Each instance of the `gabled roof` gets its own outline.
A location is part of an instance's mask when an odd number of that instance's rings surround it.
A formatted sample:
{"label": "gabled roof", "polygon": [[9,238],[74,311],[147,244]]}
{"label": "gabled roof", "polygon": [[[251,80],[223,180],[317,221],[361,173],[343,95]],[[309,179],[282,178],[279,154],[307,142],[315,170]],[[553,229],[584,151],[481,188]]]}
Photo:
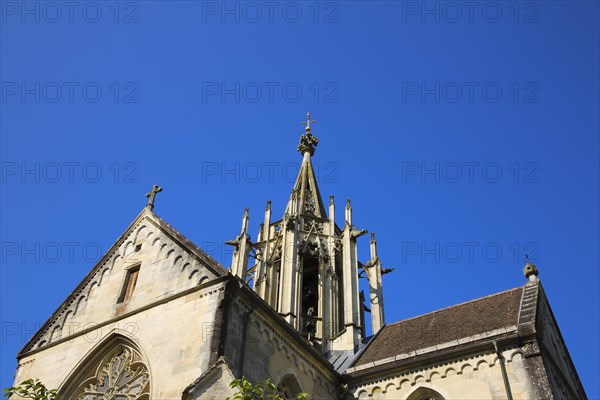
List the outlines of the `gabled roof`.
{"label": "gabled roof", "polygon": [[[232,371],[232,368],[230,364],[224,357],[220,357],[217,361],[210,366],[202,375],[184,389],[182,395],[182,400],[188,400],[190,395],[192,393],[196,396],[200,393],[193,393],[197,391],[199,392],[203,390],[210,390],[210,387],[216,384],[220,377],[216,376],[218,372],[229,375],[228,381],[232,381],[235,377]],[[231,393],[220,393],[224,397],[228,394],[233,394]],[[229,392],[233,392],[233,388],[232,390]]]}
{"label": "gabled roof", "polygon": [[153,212],[145,207],[130,224],[127,228],[78,285],[69,295],[31,339],[28,341],[21,351],[17,354],[17,358],[21,358],[26,354],[34,349],[34,345],[46,334],[52,325],[70,305],[79,299],[86,287],[102,269],[112,256],[141,222],[146,220],[158,227],[160,230],[201,262],[203,266],[207,268],[218,276],[223,276],[228,274],[228,270],[195,245],[192,242]]}
{"label": "gabled roof", "polygon": [[[498,335],[511,331],[516,333],[519,325],[521,305],[523,301],[525,288],[529,288],[529,284],[524,286],[491,295],[384,326],[372,340],[354,364],[355,369],[362,369],[381,364],[407,358],[442,348],[448,348],[465,342]],[[531,287],[537,292],[538,283]],[[531,312],[535,314],[535,305]]]}
{"label": "gabled roof", "polygon": [[196,257],[207,267],[218,276],[223,276],[228,274],[228,270],[191,241],[177,230],[153,212],[150,212],[151,217],[154,222],[184,248],[188,250]]}

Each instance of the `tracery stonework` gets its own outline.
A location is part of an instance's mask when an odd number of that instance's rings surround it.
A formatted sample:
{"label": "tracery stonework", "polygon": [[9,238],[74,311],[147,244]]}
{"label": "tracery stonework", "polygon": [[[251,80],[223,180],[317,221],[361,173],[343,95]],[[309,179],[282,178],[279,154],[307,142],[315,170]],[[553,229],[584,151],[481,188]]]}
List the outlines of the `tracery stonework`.
{"label": "tracery stonework", "polygon": [[110,359],[109,361],[103,360],[99,366],[95,375],[89,378],[82,384],[82,388],[75,398],[77,400],[149,400],[149,374],[146,365],[141,361],[141,357],[134,351],[126,347],[122,347],[121,351]]}

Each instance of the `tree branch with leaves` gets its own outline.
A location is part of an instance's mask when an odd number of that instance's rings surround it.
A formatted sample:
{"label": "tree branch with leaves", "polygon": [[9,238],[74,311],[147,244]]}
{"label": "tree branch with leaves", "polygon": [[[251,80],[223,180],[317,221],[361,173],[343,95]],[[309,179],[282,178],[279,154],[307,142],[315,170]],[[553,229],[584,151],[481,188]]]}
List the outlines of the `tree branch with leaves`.
{"label": "tree branch with leaves", "polygon": [[[233,397],[228,397],[227,400],[286,400],[275,385],[268,379],[265,381],[253,384],[248,380],[243,377],[242,378],[233,380],[230,385],[230,387],[237,390]],[[308,394],[304,393],[298,393],[295,398],[289,400],[308,400]]]}
{"label": "tree branch with leaves", "polygon": [[29,379],[22,382],[19,386],[7,388],[3,390],[3,394],[4,398],[9,399],[15,395],[28,399],[39,400],[55,400],[57,397],[57,389],[50,390],[41,382],[37,379]]}

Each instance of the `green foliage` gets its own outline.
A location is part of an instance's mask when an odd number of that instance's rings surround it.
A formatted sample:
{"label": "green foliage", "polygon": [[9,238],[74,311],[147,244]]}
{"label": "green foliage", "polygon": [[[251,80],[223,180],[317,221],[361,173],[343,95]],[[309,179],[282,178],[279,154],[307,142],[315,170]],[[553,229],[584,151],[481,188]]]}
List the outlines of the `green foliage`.
{"label": "green foliage", "polygon": [[[255,385],[243,377],[240,379],[236,379],[230,383],[230,387],[237,390],[233,397],[228,397],[227,400],[286,400],[281,394],[273,383],[268,379],[263,382],[259,382]],[[309,395],[305,393],[299,393],[294,400],[307,400]]]}
{"label": "green foliage", "polygon": [[51,390],[47,389],[43,383],[36,379],[30,379],[23,381],[18,387],[10,387],[3,390],[3,395],[6,399],[10,399],[13,395],[17,395],[23,398],[38,400],[53,400],[57,398],[57,389]]}

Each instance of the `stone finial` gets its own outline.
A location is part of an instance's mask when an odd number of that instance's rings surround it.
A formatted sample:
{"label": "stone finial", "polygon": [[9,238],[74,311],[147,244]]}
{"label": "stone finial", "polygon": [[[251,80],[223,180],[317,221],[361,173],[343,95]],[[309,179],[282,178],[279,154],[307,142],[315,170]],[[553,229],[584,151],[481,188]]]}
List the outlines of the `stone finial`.
{"label": "stone finial", "polygon": [[318,145],[319,139],[312,135],[311,130],[311,123],[316,123],[316,121],[310,119],[310,113],[307,113],[307,120],[302,122],[301,123],[306,125],[305,134],[300,136],[300,142],[297,149],[302,155],[306,152],[310,153],[311,157],[314,154],[316,146]]}
{"label": "stone finial", "polygon": [[305,121],[303,121],[300,123],[306,125],[305,131],[308,132],[310,132],[311,129],[310,124],[312,123],[316,123],[316,121],[310,119],[310,112],[308,112],[307,115],[307,120]]}
{"label": "stone finial", "polygon": [[531,281],[535,281],[539,278],[537,278],[539,272],[537,268],[534,264],[530,263],[529,260],[528,256],[526,255],[527,262],[523,269],[523,272],[526,278],[527,278]]}
{"label": "stone finial", "polygon": [[332,205],[334,205],[334,195],[330,195],[329,200],[330,200],[329,204]]}

